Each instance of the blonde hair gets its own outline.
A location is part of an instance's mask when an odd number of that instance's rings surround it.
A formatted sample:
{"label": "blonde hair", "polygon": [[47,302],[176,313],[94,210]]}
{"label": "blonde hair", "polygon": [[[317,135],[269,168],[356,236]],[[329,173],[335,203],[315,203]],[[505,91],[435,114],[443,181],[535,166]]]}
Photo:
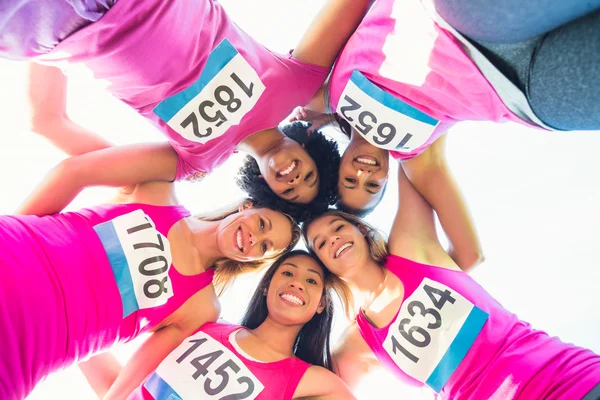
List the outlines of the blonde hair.
{"label": "blonde hair", "polygon": [[[357,227],[363,234],[368,244],[371,258],[383,269],[385,261],[389,254],[388,244],[384,233],[374,227],[356,216],[348,213],[336,210],[329,210],[321,215],[304,222],[302,226],[302,235],[306,246],[312,254],[316,255],[310,245],[307,234],[310,225],[318,219],[328,216],[338,217],[343,219]],[[346,316],[350,319],[356,314],[354,303],[354,297],[348,284],[339,277],[332,273],[331,278],[331,286],[337,293],[341,301]]]}
{"label": "blonde hair", "polygon": [[[301,236],[301,231],[298,225],[292,217],[280,211],[273,210],[286,216],[290,221],[292,228],[292,238],[290,244],[280,252],[272,256],[257,260],[245,262],[224,258],[216,261],[212,266],[215,272],[213,280],[213,285],[219,297],[236,277],[243,274],[260,270],[269,266],[284,254],[293,249],[298,242]],[[224,219],[231,215],[238,213],[242,210],[249,204],[254,204],[251,199],[245,199],[235,204],[218,210],[209,214],[195,215],[194,217],[203,221],[219,221]]]}

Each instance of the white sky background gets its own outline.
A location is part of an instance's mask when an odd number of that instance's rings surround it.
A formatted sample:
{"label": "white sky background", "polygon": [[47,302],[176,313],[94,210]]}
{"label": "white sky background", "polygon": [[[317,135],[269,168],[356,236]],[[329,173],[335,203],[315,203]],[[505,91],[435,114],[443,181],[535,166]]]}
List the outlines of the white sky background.
{"label": "white sky background", "polygon": [[[598,177],[600,162],[597,152],[600,141],[600,132],[545,133],[515,124],[463,123],[452,129],[448,141],[448,159],[473,213],[488,260],[471,275],[507,308],[539,329],[600,353],[600,298],[597,284],[600,280],[598,227],[600,223],[600,183]],[[0,213],[10,214],[41,179],[63,156],[44,140],[28,132],[26,120],[28,113],[25,98],[25,64],[0,61],[0,104],[4,142],[0,147],[0,174],[3,184],[0,196]],[[69,113],[72,119],[120,144],[162,139],[159,133],[142,118],[104,92],[99,84],[74,71],[69,88]],[[233,19],[256,39],[275,51],[284,52],[293,47],[324,0],[228,0],[223,2]],[[242,196],[233,180],[242,155],[235,155],[229,162],[199,184],[181,183],[178,187],[179,199],[193,212],[215,209]],[[48,378],[28,399],[91,399],[95,397],[76,368],[71,368]],[[357,394],[364,399],[432,398],[427,389],[406,389],[384,373],[369,377]],[[222,297],[223,317],[233,322],[238,321],[256,284],[255,277],[241,280]],[[386,198],[367,220],[388,233],[397,202],[396,178],[391,178]],[[69,208],[78,208],[103,202],[114,193],[111,189],[92,189],[81,195]],[[136,345],[132,344],[114,349],[124,362]],[[344,326],[344,320],[338,312],[333,341]]]}

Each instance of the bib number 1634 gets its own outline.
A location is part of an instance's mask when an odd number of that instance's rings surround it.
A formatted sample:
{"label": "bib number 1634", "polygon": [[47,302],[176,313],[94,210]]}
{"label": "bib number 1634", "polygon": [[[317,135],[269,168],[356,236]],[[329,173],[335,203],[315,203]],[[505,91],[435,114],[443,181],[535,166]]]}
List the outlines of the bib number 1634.
{"label": "bib number 1634", "polygon": [[436,389],[440,390],[472,345],[488,318],[488,314],[475,306],[458,292],[439,282],[424,278],[419,287],[403,303],[398,315],[389,328],[383,347],[395,363],[408,375]]}

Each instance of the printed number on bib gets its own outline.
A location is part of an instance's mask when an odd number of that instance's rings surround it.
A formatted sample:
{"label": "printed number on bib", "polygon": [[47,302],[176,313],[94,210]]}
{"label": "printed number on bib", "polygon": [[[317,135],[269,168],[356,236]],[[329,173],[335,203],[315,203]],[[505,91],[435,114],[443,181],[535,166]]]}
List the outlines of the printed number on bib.
{"label": "printed number on bib", "polygon": [[424,278],[417,290],[403,302],[399,314],[390,326],[388,334],[383,344],[385,350],[402,371],[419,381],[425,383],[437,392],[441,390],[471,347],[488,318],[488,314],[474,305],[457,292],[438,282]]}
{"label": "printed number on bib", "polygon": [[156,371],[149,377],[144,386],[156,400],[178,399],[185,400],[203,399],[230,400],[255,399],[264,388],[263,384],[257,379],[236,355],[216,340],[204,332],[200,331],[187,339],[161,363]]}
{"label": "printed number on bib", "polygon": [[439,121],[418,110],[379,88],[369,81],[363,74],[355,70],[343,91],[338,103],[337,112],[341,116],[368,141],[376,147],[408,153],[424,145],[433,133]]}
{"label": "printed number on bib", "polygon": [[199,79],[186,89],[162,101],[153,111],[159,117],[176,132],[188,140],[200,143],[204,143],[221,136],[233,125],[239,124],[241,120],[254,106],[266,88],[256,72],[228,40],[224,39],[211,53],[204,67]]}
{"label": "printed number on bib", "polygon": [[141,210],[137,210],[128,214],[122,215],[111,220],[95,226],[94,228],[102,243],[109,259],[121,296],[123,307],[123,318],[140,309],[144,309],[163,305],[173,294],[168,273],[172,263],[172,256],[167,238],[157,231],[153,221]]}

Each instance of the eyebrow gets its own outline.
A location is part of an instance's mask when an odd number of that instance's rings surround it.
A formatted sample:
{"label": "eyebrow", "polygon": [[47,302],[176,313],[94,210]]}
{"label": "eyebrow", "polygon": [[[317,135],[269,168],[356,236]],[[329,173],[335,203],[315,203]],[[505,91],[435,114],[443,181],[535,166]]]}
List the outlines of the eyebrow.
{"label": "eyebrow", "polygon": [[317,183],[318,181],[318,177],[315,177],[315,178],[312,184],[309,185],[310,188],[314,187]]}
{"label": "eyebrow", "polygon": [[297,195],[292,198],[288,200],[288,201],[292,202],[299,198],[300,196],[301,195]]}
{"label": "eyebrow", "polygon": [[271,220],[267,217],[265,215],[265,219],[267,220],[269,228],[269,230],[272,230],[272,224]]}
{"label": "eyebrow", "polygon": [[[307,269],[307,270],[316,274],[319,275],[319,276],[322,280],[323,278],[322,274],[315,270],[310,268]],[[285,265],[288,265],[293,266],[293,267],[298,269],[298,266],[290,262],[286,262]]]}

